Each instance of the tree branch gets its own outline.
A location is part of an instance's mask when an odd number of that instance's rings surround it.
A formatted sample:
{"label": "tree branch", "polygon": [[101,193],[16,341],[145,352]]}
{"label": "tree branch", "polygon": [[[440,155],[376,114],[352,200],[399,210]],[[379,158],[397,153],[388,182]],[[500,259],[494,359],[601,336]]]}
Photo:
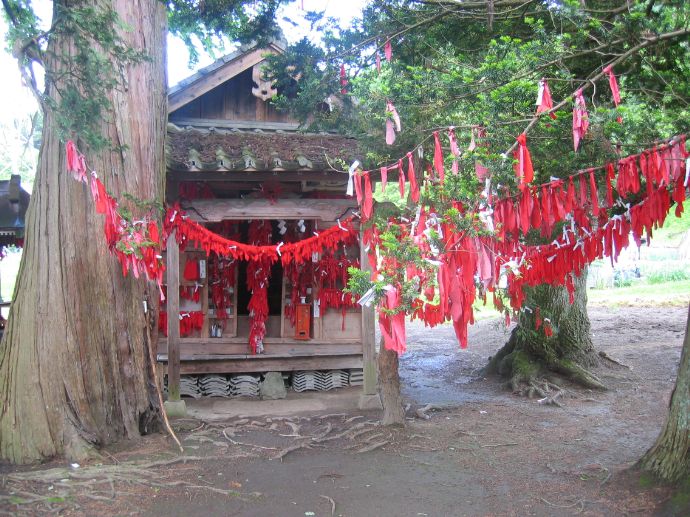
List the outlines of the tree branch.
{"label": "tree branch", "polygon": [[[594,75],[587,78],[588,83],[582,85],[579,89],[586,90],[598,80],[605,75],[604,68],[618,64],[643,49],[663,41],[690,35],[690,29],[681,29],[652,37],[646,37],[643,41],[601,67],[601,71]],[[542,116],[547,116],[569,103],[575,92],[547,111],[541,113],[532,118],[532,119],[522,132],[526,134],[530,131]],[[508,156],[517,146],[517,141],[504,153]]]}

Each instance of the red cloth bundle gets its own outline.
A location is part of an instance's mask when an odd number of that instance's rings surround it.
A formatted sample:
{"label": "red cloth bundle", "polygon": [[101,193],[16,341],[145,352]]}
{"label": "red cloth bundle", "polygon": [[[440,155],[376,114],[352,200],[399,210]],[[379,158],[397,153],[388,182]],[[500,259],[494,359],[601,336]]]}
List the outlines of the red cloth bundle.
{"label": "red cloth bundle", "polygon": [[523,133],[517,137],[518,147],[512,156],[518,161],[514,165],[514,170],[516,175],[520,180],[521,184],[531,183],[534,178],[534,171],[530,153],[527,147],[526,133]]}
{"label": "red cloth bundle", "polygon": [[573,111],[573,126],[572,130],[573,134],[574,150],[577,152],[581,141],[588,130],[589,124],[589,119],[585,101],[583,95],[582,89],[578,89],[575,94],[575,99]]}
{"label": "red cloth bundle", "polygon": [[[400,355],[406,351],[405,311],[401,310],[394,314],[379,312],[379,325],[384,343],[386,349],[395,351]],[[401,294],[399,288],[389,286],[384,297],[381,302],[380,307],[391,311],[398,309],[401,302]]]}
{"label": "red cloth bundle", "polygon": [[188,258],[186,261],[183,273],[183,278],[187,281],[198,281],[200,272],[199,269],[199,261],[194,259]]}
{"label": "red cloth bundle", "polygon": [[[549,88],[548,83],[544,78],[539,83],[539,88],[537,100],[536,104],[537,108],[536,113],[538,114],[550,111],[553,107],[553,103],[551,93]],[[549,113],[549,115],[554,121],[558,117],[553,113]]]}
{"label": "red cloth bundle", "polygon": [[433,131],[434,141],[434,167],[439,177],[440,184],[443,184],[445,180],[444,159],[441,145],[438,131]]}

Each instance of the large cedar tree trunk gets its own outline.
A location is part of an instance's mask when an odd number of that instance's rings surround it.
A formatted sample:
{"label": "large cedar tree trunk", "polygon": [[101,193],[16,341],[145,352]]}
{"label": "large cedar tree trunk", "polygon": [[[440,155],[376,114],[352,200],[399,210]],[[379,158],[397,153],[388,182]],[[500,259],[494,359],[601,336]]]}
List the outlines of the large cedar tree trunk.
{"label": "large cedar tree trunk", "polygon": [[[590,333],[590,324],[587,312],[586,271],[574,278],[575,288],[574,302],[570,304],[568,291],[563,287],[555,287],[544,284],[528,290],[524,306],[533,310],[521,312],[518,323],[505,346],[490,360],[486,369],[487,373],[497,373],[507,378],[509,386],[515,392],[533,389],[536,381],[543,377],[557,376],[567,378],[588,388],[601,389],[606,387],[588,369],[598,364],[599,360],[592,343]],[[554,334],[547,338],[542,326],[536,329],[536,307],[540,307],[541,319],[549,319]]]}
{"label": "large cedar tree trunk", "polygon": [[[59,455],[77,459],[88,456],[95,447],[124,438],[139,437],[141,424],[159,410],[151,393],[143,299],[148,298],[150,308],[158,298],[155,290],[130,276],[124,279],[119,263],[108,253],[103,234],[103,216],[96,214],[88,186],[76,181],[65,170],[64,144],[57,136],[54,113],[46,113],[38,168],[26,224],[26,243],[6,331],[0,346],[0,457],[15,463],[33,462]],[[162,200],[164,173],[164,142],[166,118],[165,58],[164,51],[166,22],[163,4],[155,0],[89,0],[80,5],[111,6],[129,28],[121,37],[132,47],[146,51],[152,60],[124,68],[122,85],[109,95],[112,112],[103,115],[102,130],[114,147],[125,146],[122,151],[86,152],[88,163],[116,198],[127,192],[148,200]],[[58,36],[48,44],[54,52],[74,54],[68,36]],[[48,84],[48,95],[56,97],[55,87]]]}
{"label": "large cedar tree trunk", "polygon": [[690,474],[690,307],[689,311],[680,363],[675,387],[671,397],[669,414],[665,426],[653,447],[640,460],[639,465],[659,478],[666,481],[675,482]]}

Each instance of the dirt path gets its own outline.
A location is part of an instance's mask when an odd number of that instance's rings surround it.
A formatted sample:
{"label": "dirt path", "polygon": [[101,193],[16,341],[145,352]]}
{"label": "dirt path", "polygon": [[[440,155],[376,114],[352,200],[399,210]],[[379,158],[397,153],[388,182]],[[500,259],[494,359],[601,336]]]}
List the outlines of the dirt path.
{"label": "dirt path", "polygon": [[[478,377],[477,372],[506,339],[505,329],[492,320],[481,321],[471,329],[469,350],[458,351],[451,327],[431,331],[412,325],[409,333],[410,351],[400,363],[406,397],[413,403],[444,405],[427,420],[413,418],[405,429],[385,429],[376,425],[377,414],[358,413],[296,417],[291,419],[262,418],[215,424],[188,420],[178,422],[189,455],[202,456],[202,460],[156,468],[155,473],[161,485],[173,480],[196,486],[156,487],[128,482],[116,483],[114,500],[94,500],[78,495],[50,506],[66,515],[118,515],[177,516],[200,515],[275,516],[437,516],[670,515],[668,490],[643,486],[637,476],[625,470],[650,446],[662,425],[678,364],[686,314],[684,308],[631,308],[608,310],[599,308],[590,310],[595,346],[631,368],[601,368],[598,373],[612,389],[605,393],[569,389],[562,409],[514,396],[503,390],[498,380]],[[132,448],[110,452],[118,461],[151,457],[157,450],[173,458],[173,450],[165,437],[157,434]],[[24,508],[29,515],[46,510],[46,505],[7,505],[8,512]],[[108,483],[90,486],[91,494],[112,496]],[[48,493],[45,485],[26,483],[22,487],[44,495]],[[210,489],[237,490],[234,497]],[[281,460],[275,457],[297,445],[308,446],[287,452]],[[690,507],[676,510],[675,515],[690,515]]]}

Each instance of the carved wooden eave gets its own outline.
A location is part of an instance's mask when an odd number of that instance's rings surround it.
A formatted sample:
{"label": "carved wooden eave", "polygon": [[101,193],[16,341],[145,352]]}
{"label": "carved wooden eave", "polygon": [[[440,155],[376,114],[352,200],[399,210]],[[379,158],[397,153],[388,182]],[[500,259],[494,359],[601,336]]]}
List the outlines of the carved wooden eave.
{"label": "carved wooden eave", "polygon": [[213,129],[181,128],[169,123],[166,153],[168,170],[172,172],[209,173],[223,173],[234,174],[252,172],[271,172],[279,175],[289,172],[311,172],[330,175],[337,181],[347,181],[347,175],[333,169],[332,164],[345,162],[350,163],[359,156],[359,150],[356,140],[340,135],[325,133],[308,133],[273,131],[243,131],[235,128],[227,130]]}

